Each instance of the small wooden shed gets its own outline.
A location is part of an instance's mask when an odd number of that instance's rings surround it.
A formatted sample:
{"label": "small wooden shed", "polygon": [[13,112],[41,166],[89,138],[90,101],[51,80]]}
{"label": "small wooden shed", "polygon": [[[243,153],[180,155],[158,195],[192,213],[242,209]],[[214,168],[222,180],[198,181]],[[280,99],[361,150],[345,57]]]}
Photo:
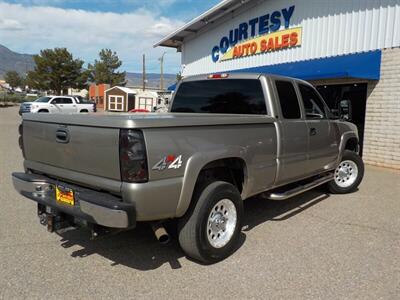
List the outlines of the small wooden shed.
{"label": "small wooden shed", "polygon": [[135,108],[135,104],[137,91],[126,87],[115,86],[110,88],[105,91],[105,98],[104,96],[105,102],[104,109],[109,111],[126,112],[130,110]]}
{"label": "small wooden shed", "polygon": [[157,92],[144,90],[138,90],[136,97],[136,101],[135,108],[140,109],[145,109],[149,111],[154,111],[154,109],[157,105],[158,96]]}

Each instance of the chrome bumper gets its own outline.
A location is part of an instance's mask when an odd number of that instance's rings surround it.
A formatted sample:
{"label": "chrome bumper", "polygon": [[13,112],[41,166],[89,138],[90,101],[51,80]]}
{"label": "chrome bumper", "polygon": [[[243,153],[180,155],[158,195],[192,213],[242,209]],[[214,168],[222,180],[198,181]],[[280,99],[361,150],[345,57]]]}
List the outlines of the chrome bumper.
{"label": "chrome bumper", "polygon": [[21,117],[23,113],[29,113],[31,112],[31,108],[29,105],[28,107],[24,106],[25,107],[20,107],[19,112],[19,114]]}
{"label": "chrome bumper", "polygon": [[[110,194],[100,192],[74,185],[58,181],[41,175],[21,173],[13,173],[12,178],[15,189],[23,196],[43,205],[51,207],[61,212],[87,221],[87,222],[114,228],[131,228],[135,227],[136,221],[136,212],[134,204],[121,202],[120,199]],[[73,190],[75,197],[75,206],[69,206],[57,203],[55,199],[55,185],[59,185]]]}

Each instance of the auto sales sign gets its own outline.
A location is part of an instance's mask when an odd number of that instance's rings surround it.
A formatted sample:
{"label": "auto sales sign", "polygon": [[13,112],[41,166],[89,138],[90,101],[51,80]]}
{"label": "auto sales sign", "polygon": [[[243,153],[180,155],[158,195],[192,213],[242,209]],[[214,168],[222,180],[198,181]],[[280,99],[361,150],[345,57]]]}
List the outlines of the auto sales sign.
{"label": "auto sales sign", "polygon": [[[214,46],[211,52],[211,57],[213,62],[224,61],[234,59],[286,49],[301,45],[302,35],[302,27],[290,28],[290,22],[296,6],[292,6],[284,9],[272,12],[239,24],[237,28],[230,30],[228,35],[221,38],[219,45]],[[284,30],[279,30],[283,24]]]}

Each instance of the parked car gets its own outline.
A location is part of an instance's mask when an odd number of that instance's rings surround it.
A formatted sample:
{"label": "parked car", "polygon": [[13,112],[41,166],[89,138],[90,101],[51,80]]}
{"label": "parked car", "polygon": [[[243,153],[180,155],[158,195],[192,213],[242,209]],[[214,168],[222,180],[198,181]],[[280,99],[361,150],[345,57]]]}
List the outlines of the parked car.
{"label": "parked car", "polygon": [[113,229],[133,229],[137,222],[150,221],[158,238],[163,241],[169,240],[162,222],[171,219],[177,219],[179,244],[188,256],[207,263],[220,261],[232,253],[238,242],[243,220],[243,200],[258,195],[273,200],[283,200],[323,184],[333,193],[355,192],[363,177],[364,168],[362,159],[358,155],[358,133],[355,125],[333,116],[317,91],[307,82],[290,78],[260,74],[238,74],[187,77],[180,82],[167,114],[115,115],[75,115],[25,114],[20,129],[20,144],[24,157],[25,173],[12,173],[13,185],[22,195],[38,203],[38,212],[41,223],[47,225],[49,232],[80,223],[90,226],[95,234]]}
{"label": "parked car", "polygon": [[21,115],[24,113],[83,113],[94,112],[96,111],[96,107],[95,103],[90,102],[81,100],[79,98],[72,96],[43,96],[32,102],[25,102],[20,105],[19,115]]}
{"label": "parked car", "polygon": [[150,111],[146,109],[133,109],[128,111],[130,112],[128,113],[149,113]]}

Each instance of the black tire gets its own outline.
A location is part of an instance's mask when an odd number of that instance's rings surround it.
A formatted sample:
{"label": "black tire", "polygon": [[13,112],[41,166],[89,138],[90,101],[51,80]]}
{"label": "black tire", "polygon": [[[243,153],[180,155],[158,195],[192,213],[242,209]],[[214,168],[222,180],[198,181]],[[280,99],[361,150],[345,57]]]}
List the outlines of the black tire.
{"label": "black tire", "polygon": [[[217,262],[223,260],[236,250],[236,246],[239,240],[241,229],[243,210],[243,202],[240,193],[234,185],[223,181],[216,181],[209,184],[204,184],[197,188],[193,196],[192,204],[188,211],[183,218],[179,220],[178,227],[178,231],[179,243],[186,255],[207,264]],[[207,222],[212,209],[221,199],[227,199],[231,201],[236,209],[236,213],[237,219],[236,226],[233,231],[233,234],[225,246],[218,248],[211,245],[207,236]]]}
{"label": "black tire", "polygon": [[49,111],[47,110],[42,110],[44,109],[40,110],[39,109],[38,113],[49,113]]}
{"label": "black tire", "polygon": [[81,110],[80,113],[88,113],[88,110],[84,109],[85,110]]}
{"label": "black tire", "polygon": [[[345,150],[341,163],[346,161],[350,161],[354,163],[357,167],[357,175],[353,183],[348,186],[344,187],[339,185],[336,180],[334,180],[330,181],[327,185],[329,192],[333,193],[334,194],[344,194],[354,192],[362,181],[364,174],[364,164],[360,156],[356,153],[352,151],[346,150]],[[335,177],[338,176],[339,166],[338,167],[335,171]]]}

